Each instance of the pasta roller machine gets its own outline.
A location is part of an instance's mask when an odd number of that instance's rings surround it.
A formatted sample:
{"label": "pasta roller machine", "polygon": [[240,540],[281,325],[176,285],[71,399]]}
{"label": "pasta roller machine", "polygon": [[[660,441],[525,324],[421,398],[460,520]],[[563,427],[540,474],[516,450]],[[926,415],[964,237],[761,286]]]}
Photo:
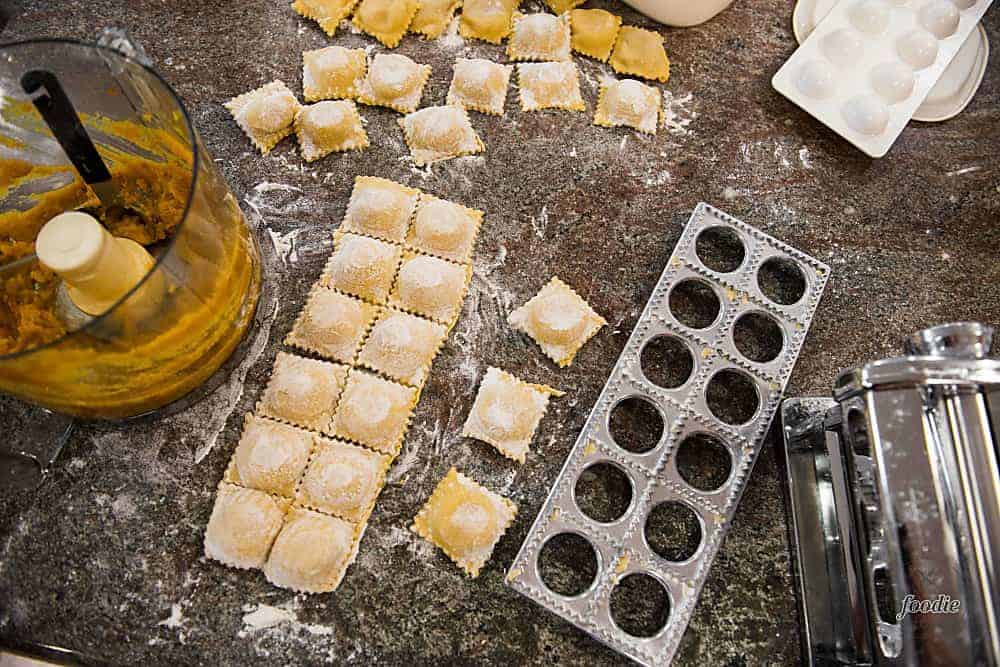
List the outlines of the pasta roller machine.
{"label": "pasta roller machine", "polygon": [[997,463],[1000,444],[1000,361],[988,358],[993,329],[978,323],[952,323],[920,331],[906,341],[905,356],[877,361],[840,374],[830,398],[786,399],[781,409],[806,660],[813,665],[999,665],[1000,657],[1000,474]]}

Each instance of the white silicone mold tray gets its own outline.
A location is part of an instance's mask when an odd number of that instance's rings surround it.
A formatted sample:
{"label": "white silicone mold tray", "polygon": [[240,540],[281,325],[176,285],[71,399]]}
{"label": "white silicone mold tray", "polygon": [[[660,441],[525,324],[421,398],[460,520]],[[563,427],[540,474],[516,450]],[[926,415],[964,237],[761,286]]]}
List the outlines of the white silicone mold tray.
{"label": "white silicone mold tray", "polygon": [[841,0],[771,80],[774,88],[868,155],[877,158],[885,155],[990,5],[993,0]]}

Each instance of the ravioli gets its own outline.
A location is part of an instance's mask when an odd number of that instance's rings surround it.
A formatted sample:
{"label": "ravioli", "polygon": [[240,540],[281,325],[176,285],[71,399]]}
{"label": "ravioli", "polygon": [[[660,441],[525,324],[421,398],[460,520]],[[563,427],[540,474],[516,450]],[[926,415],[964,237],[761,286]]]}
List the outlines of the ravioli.
{"label": "ravioli", "polygon": [[406,238],[407,246],[414,250],[460,263],[470,263],[478,231],[483,219],[483,212],[425,194],[421,194],[416,213]]}
{"label": "ravioli", "polygon": [[523,111],[532,111],[552,108],[557,109],[581,111],[587,109],[580,90],[577,66],[572,62],[546,62],[544,63],[523,63],[517,64],[521,107]]}
{"label": "ravioli", "polygon": [[419,64],[406,56],[399,54],[377,54],[369,66],[367,75],[362,85],[358,101],[368,105],[388,107],[401,113],[410,113],[418,108],[425,85],[431,74],[431,66]]}
{"label": "ravioli", "polygon": [[333,37],[341,20],[345,19],[350,15],[358,0],[295,0],[291,5],[292,9],[305,18],[311,19],[317,22],[322,30],[329,36]]}
{"label": "ravioli", "polygon": [[670,65],[663,43],[663,38],[659,33],[631,26],[625,26],[620,29],[610,61],[613,69],[618,73],[637,76],[666,83],[669,79]]}
{"label": "ravioli", "polygon": [[377,307],[354,297],[317,285],[313,289],[284,343],[322,356],[333,361],[349,364],[353,363],[365,335],[377,314]]}
{"label": "ravioli", "polygon": [[224,481],[275,495],[292,498],[298,480],[305,467],[312,449],[314,436],[309,432],[296,427],[248,414],[245,415],[243,432],[224,477]]}
{"label": "ravioli", "polygon": [[289,513],[274,543],[264,568],[264,574],[268,581],[276,586],[301,592],[312,593],[330,592],[338,587],[347,568],[356,556],[361,530],[359,526],[341,519],[303,508],[293,508]]}
{"label": "ravioli", "polygon": [[572,49],[581,54],[598,60],[602,62],[607,62],[616,41],[622,21],[620,17],[610,12],[600,9],[574,9],[568,14],[571,28],[571,43]]}
{"label": "ravioli", "polygon": [[420,0],[420,5],[409,27],[409,31],[430,39],[437,39],[443,34],[450,24],[458,7],[462,4],[461,0]]}
{"label": "ravioli", "polygon": [[295,129],[303,159],[307,162],[312,162],[334,152],[361,150],[369,146],[369,140],[356,107],[353,101],[323,101],[301,108],[295,123]]}
{"label": "ravioli", "polygon": [[334,420],[334,436],[354,442],[391,456],[397,455],[400,448],[414,407],[418,399],[418,393],[416,389],[383,379],[364,371],[352,370]]}
{"label": "ravioli", "polygon": [[331,99],[348,99],[357,97],[366,73],[367,63],[364,49],[349,49],[336,45],[303,52],[303,92],[305,100],[309,102]]}
{"label": "ravioli", "polygon": [[492,43],[499,44],[511,33],[515,11],[521,0],[464,0],[459,29],[462,37],[478,39]]}
{"label": "ravioli", "polygon": [[656,134],[662,107],[660,90],[656,88],[631,79],[616,81],[602,82],[593,124],[609,127],[627,126],[649,134]]}
{"label": "ravioli", "polygon": [[335,249],[328,262],[321,280],[323,285],[363,299],[376,304],[384,304],[389,294],[400,259],[402,250],[399,246],[365,236],[338,231],[334,235]]}
{"label": "ravioli", "polygon": [[543,12],[519,16],[515,19],[512,34],[508,43],[507,56],[512,60],[567,61],[571,59],[570,24],[565,16],[555,16]]}
{"label": "ravioli", "polygon": [[562,14],[569,10],[570,10],[583,4],[587,0],[544,0],[546,5],[556,14]]}
{"label": "ravioli", "polygon": [[392,309],[385,309],[371,331],[358,357],[358,363],[401,383],[416,387],[423,386],[433,360],[447,335],[447,329],[442,325],[420,317]]}
{"label": "ravioli", "polygon": [[471,267],[457,264],[435,257],[409,252],[404,257],[397,280],[390,298],[390,303],[400,309],[430,318],[450,327],[458,317],[471,275]]}
{"label": "ravioli", "polygon": [[256,89],[238,96],[225,103],[224,107],[229,111],[240,128],[262,154],[267,154],[279,141],[292,133],[294,125],[300,106],[294,95],[282,81],[276,80]]}
{"label": "ravioli", "polygon": [[570,365],[577,352],[607,322],[595,312],[584,299],[557,277],[553,277],[533,298],[510,314],[507,322],[516,329],[525,332],[535,340],[546,354],[561,367]]}
{"label": "ravioli", "polygon": [[467,109],[495,115],[503,115],[511,73],[514,67],[507,65],[502,65],[486,59],[474,59],[458,58],[455,63],[453,78],[447,96],[447,104],[461,106]]}
{"label": "ravioli", "polygon": [[284,514],[290,504],[290,500],[272,496],[262,491],[244,488],[226,483],[220,483],[215,502],[206,530],[204,540],[204,550],[207,557],[229,566],[242,569],[260,568],[264,565],[269,551],[281,527]]}
{"label": "ravioli", "polygon": [[408,114],[399,120],[415,166],[422,166],[453,158],[483,152],[485,146],[473,128],[464,107],[447,105],[445,106],[427,107]]}
{"label": "ravioli", "polygon": [[357,176],[355,182],[341,230],[363,234],[398,243],[402,243],[406,235],[410,220],[418,202],[420,191],[384,178]]}
{"label": "ravioli", "polygon": [[261,399],[257,405],[257,412],[261,415],[324,433],[328,428],[347,376],[347,367],[338,364],[310,359],[279,351],[275,362],[270,380]]}
{"label": "ravioli", "polygon": [[561,394],[552,388],[542,385],[529,384],[497,368],[489,367],[485,375],[462,431],[462,435],[488,443],[505,456],[521,463],[525,462],[532,438],[547,408],[549,397]]}
{"label": "ravioli", "polygon": [[353,22],[358,29],[374,37],[388,48],[394,48],[398,45],[415,15],[419,5],[418,0],[361,0],[354,15]]}
{"label": "ravioli", "polygon": [[517,508],[513,502],[481,486],[452,467],[435,489],[414,520],[411,530],[438,547],[471,577],[477,577],[481,569],[490,558],[494,548],[516,516]]}
{"label": "ravioli", "polygon": [[296,500],[298,504],[357,523],[366,521],[385,482],[385,476],[391,460],[388,456],[340,441],[317,438],[317,445],[300,484]]}

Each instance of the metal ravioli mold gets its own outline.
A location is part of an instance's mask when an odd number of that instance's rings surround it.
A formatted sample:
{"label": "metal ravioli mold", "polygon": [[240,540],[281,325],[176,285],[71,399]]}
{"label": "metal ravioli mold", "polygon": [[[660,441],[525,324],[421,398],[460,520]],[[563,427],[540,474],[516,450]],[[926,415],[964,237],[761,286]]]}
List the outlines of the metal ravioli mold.
{"label": "metal ravioli mold", "polygon": [[[715,556],[725,536],[830,273],[828,266],[702,202],[697,206],[535,522],[506,576],[508,585],[623,654],[647,666],[671,663]],[[549,541],[564,534],[587,541],[596,562],[596,578],[582,590],[557,592],[544,578],[539,558]],[[655,630],[627,628],[614,616],[616,589],[633,574],[645,584],[662,587],[668,611],[665,624]],[[578,501],[580,477],[598,464],[627,477],[632,499],[620,517],[594,516],[593,508]],[[659,508],[683,511],[698,542],[688,539],[684,553],[650,539],[647,523]],[[624,441],[615,412],[637,401],[662,420],[662,432],[641,448]],[[728,459],[729,467],[708,482],[684,470],[688,459],[679,455],[708,440]],[[644,354],[652,343],[667,341],[679,352],[688,378],[652,378],[654,367]],[[709,307],[692,312],[683,306],[690,293],[701,295]],[[735,390],[751,399],[739,410],[732,409]],[[721,244],[727,251],[722,259],[712,250]],[[763,331],[770,344],[753,343]]]}

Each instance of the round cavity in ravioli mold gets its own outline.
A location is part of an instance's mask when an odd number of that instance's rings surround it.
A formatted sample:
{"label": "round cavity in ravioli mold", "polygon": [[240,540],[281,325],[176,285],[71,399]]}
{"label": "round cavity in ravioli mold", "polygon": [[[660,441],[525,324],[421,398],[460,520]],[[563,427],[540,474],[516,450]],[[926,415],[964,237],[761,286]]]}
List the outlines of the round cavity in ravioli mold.
{"label": "round cavity in ravioli mold", "polygon": [[782,257],[773,257],[763,263],[757,271],[756,281],[759,288],[765,297],[776,304],[785,305],[791,305],[801,301],[806,291],[806,278],[798,264],[790,259]]}
{"label": "round cavity in ravioli mold", "polygon": [[889,104],[895,104],[904,101],[912,94],[915,84],[915,79],[913,71],[909,66],[899,62],[886,62],[874,67],[870,74],[870,83],[877,94]]}
{"label": "round cavity in ravioli mold", "polygon": [[836,87],[836,75],[834,69],[829,63],[819,60],[813,60],[804,64],[799,71],[797,79],[797,86],[805,95],[817,99],[826,99],[832,95]]}
{"label": "round cavity in ravioli mold", "polygon": [[784,335],[781,327],[773,317],[762,312],[751,312],[741,315],[734,324],[732,336],[734,344],[740,354],[752,362],[765,363],[770,362],[777,358],[784,346]]}
{"label": "round cavity in ravioli mold", "polygon": [[549,538],[540,550],[537,559],[537,566],[540,577],[545,586],[555,593],[567,597],[571,597],[583,594],[592,586],[597,577],[599,565],[597,552],[589,540],[576,533],[564,532]]}
{"label": "round cavity in ravioli mold", "polygon": [[864,38],[856,31],[849,28],[843,28],[830,33],[822,38],[821,49],[825,57],[838,67],[847,68],[852,66],[859,62],[864,53]]}
{"label": "round cavity in ravioli mold", "polygon": [[703,539],[702,524],[695,512],[687,505],[678,501],[669,500],[655,505],[646,516],[643,532],[646,542],[652,551],[665,560],[672,562],[682,562],[691,558],[697,551]]}
{"label": "round cavity in ravioli mold", "polygon": [[901,59],[915,69],[920,70],[932,65],[938,56],[938,42],[934,35],[924,29],[916,28],[905,33],[897,40],[897,51]]}
{"label": "round cavity in ravioli mold", "polygon": [[628,635],[639,638],[655,637],[665,627],[669,619],[671,608],[669,593],[659,580],[647,574],[641,573],[632,573],[622,578],[611,592],[609,602],[610,614],[615,625]]}
{"label": "round cavity in ravioli mold", "polygon": [[628,452],[638,454],[649,452],[657,446],[662,438],[665,428],[664,419],[657,407],[647,399],[640,396],[630,396],[617,403],[612,409],[608,419],[608,427],[610,434],[616,445]]}
{"label": "round cavity in ravioli mold", "polygon": [[676,284],[670,292],[668,298],[668,306],[671,313],[680,323],[693,329],[700,330],[710,327],[718,318],[721,310],[721,304],[717,295],[708,283],[700,279],[688,278]]}
{"label": "round cavity in ravioli mold", "polygon": [[750,422],[759,410],[761,398],[754,381],[747,373],[733,368],[722,369],[711,377],[705,389],[705,399],[710,412],[720,421],[726,424],[737,426]]}
{"label": "round cavity in ravioli mold", "polygon": [[654,336],[645,344],[640,353],[640,366],[643,374],[648,381],[657,386],[666,389],[674,389],[683,385],[689,380],[694,368],[694,356],[687,344],[677,336],[666,334]]}
{"label": "round cavity in ravioli mold", "polygon": [[689,435],[682,440],[675,453],[675,463],[678,473],[687,484],[697,490],[705,492],[715,491],[722,487],[730,477],[732,470],[732,456],[723,442],[715,436],[700,432]]}
{"label": "round cavity in ravioli mold", "polygon": [[868,136],[876,136],[885,131],[889,121],[889,112],[885,103],[873,95],[859,95],[848,100],[841,111],[849,127],[856,132]]}
{"label": "round cavity in ravioli mold", "polygon": [[854,27],[862,32],[873,36],[882,34],[889,25],[890,13],[889,7],[879,0],[862,0],[849,9],[849,20]]}
{"label": "round cavity in ravioli mold", "polygon": [[920,25],[939,39],[945,39],[953,35],[959,26],[960,16],[959,11],[953,3],[948,0],[935,0],[924,5],[919,11],[918,18]]}
{"label": "round cavity in ravioli mold", "polygon": [[711,270],[721,273],[731,273],[741,266],[746,256],[746,249],[739,235],[733,230],[727,227],[716,226],[707,228],[700,232],[695,242],[695,252],[702,264]]}
{"label": "round cavity in ravioli mold", "polygon": [[574,499],[578,507],[583,514],[596,522],[608,524],[616,521],[627,513],[631,505],[633,497],[632,483],[628,475],[618,466],[607,461],[602,461],[589,466],[580,473],[574,486]]}

